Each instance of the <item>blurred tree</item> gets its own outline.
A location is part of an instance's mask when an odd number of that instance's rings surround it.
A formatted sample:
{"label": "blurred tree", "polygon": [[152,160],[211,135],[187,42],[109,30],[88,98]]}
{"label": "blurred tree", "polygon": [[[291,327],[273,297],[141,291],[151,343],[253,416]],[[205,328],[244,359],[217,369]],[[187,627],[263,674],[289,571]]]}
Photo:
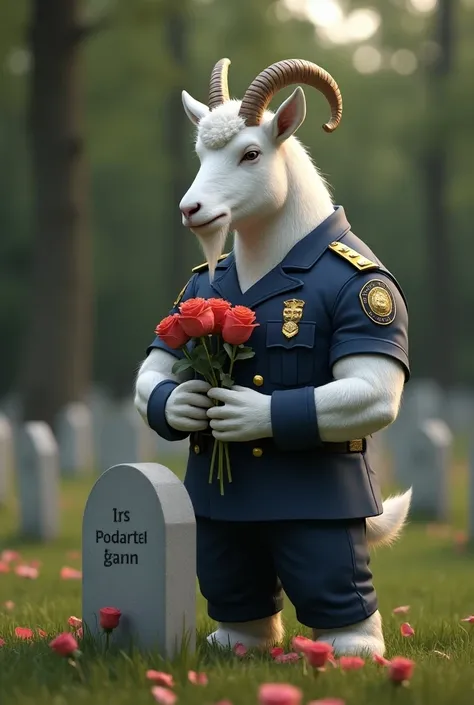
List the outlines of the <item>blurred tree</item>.
{"label": "blurred tree", "polygon": [[[451,161],[449,157],[450,148],[449,129],[443,112],[438,107],[447,104],[447,91],[453,66],[455,46],[454,15],[457,9],[455,0],[439,0],[436,14],[434,44],[435,50],[433,59],[428,66],[428,114],[435,117],[429,121],[433,130],[427,142],[423,162],[425,185],[425,211],[428,281],[427,311],[430,324],[430,333],[428,343],[430,351],[429,364],[426,372],[446,388],[456,382],[458,357],[457,320],[459,295],[457,278],[453,265],[453,252],[456,243],[450,236],[450,217],[448,199]],[[440,335],[440,320],[442,324],[442,335]]]}
{"label": "blurred tree", "polygon": [[92,302],[91,241],[88,220],[88,187],[82,129],[82,82],[80,68],[79,45],[84,33],[79,18],[80,0],[35,0],[32,4],[30,33],[33,62],[30,90],[29,127],[34,195],[34,219],[33,270],[29,311],[31,319],[24,342],[21,387],[24,419],[42,419],[51,424],[57,412],[65,403],[82,398],[90,384],[92,353]]}

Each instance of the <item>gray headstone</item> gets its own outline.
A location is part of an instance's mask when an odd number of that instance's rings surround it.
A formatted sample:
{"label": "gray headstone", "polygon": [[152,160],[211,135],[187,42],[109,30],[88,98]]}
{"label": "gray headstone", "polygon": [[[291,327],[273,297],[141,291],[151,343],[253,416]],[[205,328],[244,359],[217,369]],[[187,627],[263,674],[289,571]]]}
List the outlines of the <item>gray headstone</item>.
{"label": "gray headstone", "polygon": [[74,402],[67,405],[58,416],[56,427],[56,436],[59,446],[61,472],[65,475],[81,475],[92,472],[94,464],[94,442],[91,412],[85,404],[80,402]]}
{"label": "gray headstone", "polygon": [[157,436],[145,423],[134,406],[132,402],[125,402],[109,412],[103,424],[100,442],[100,470],[125,462],[129,463],[142,462],[154,462],[157,457]]}
{"label": "gray headstone", "polygon": [[466,388],[453,388],[449,393],[447,400],[447,417],[449,425],[455,434],[469,434],[474,425],[474,391]]}
{"label": "gray headstone", "polygon": [[13,433],[11,425],[6,416],[0,413],[0,506],[4,506],[7,502],[10,482],[13,466]]}
{"label": "gray headstone", "polygon": [[56,538],[59,530],[59,455],[57,443],[49,426],[43,422],[28,422],[21,428],[17,441],[17,467],[16,472],[18,481],[20,518],[20,532],[22,536],[40,540],[47,540]]}
{"label": "gray headstone", "polygon": [[83,622],[92,635],[99,636],[99,609],[106,606],[118,608],[122,613],[119,627],[113,633],[114,642],[124,648],[132,643],[141,649],[156,650],[166,658],[171,658],[180,647],[184,637],[191,651],[195,648],[196,593],[196,550],[195,519],[191,501],[184,486],[167,467],[153,463],[138,464],[122,464],[107,470],[98,479],[89,496],[83,517]]}
{"label": "gray headstone", "polygon": [[412,508],[412,515],[417,515],[427,519],[446,522],[449,516],[451,457],[452,433],[444,421],[437,419],[428,419],[419,425],[415,432],[411,437],[407,455],[409,472],[413,489]]}

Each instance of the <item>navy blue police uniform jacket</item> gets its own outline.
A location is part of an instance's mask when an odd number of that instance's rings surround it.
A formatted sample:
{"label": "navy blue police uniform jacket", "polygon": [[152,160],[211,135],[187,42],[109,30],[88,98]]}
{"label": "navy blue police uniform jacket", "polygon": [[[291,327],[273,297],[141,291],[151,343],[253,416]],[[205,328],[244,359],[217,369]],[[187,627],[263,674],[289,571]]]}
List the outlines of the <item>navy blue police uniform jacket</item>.
{"label": "navy blue police uniform jacket", "polygon": [[[271,397],[272,438],[229,444],[233,483],[226,482],[223,496],[216,479],[209,485],[209,472],[213,441],[210,431],[191,435],[185,484],[197,516],[229,521],[338,520],[365,518],[382,514],[381,494],[375,468],[371,464],[372,438],[347,439],[347,443],[324,443],[319,436],[314,389],[334,381],[332,370],[334,364],[343,357],[361,354],[387,355],[400,363],[409,378],[408,343],[408,312],[403,292],[394,277],[376,257],[369,247],[352,233],[343,208],[337,205],[333,214],[292,248],[282,262],[244,293],[240,290],[233,252],[219,260],[212,284],[206,264],[197,267],[171,312],[177,312],[181,301],[196,297],[226,299],[233,305],[243,305],[254,309],[258,324],[247,344],[254,349],[255,357],[236,362],[233,374],[235,384],[252,388]],[[181,440],[190,435],[171,429],[165,418],[166,401],[177,383],[168,379],[157,385],[148,399],[147,416],[150,427],[166,440]],[[159,347],[177,358],[184,356],[181,351],[171,349],[157,337],[146,352]]]}

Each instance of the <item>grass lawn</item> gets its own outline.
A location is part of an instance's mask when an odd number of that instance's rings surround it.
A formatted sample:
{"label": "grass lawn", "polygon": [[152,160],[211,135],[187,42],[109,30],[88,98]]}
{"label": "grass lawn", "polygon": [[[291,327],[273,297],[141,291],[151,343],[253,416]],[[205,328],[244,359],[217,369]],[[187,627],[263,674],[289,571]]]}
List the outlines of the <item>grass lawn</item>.
{"label": "grass lawn", "polygon": [[[474,701],[474,627],[460,622],[461,618],[474,613],[474,556],[455,542],[455,531],[465,528],[466,486],[462,463],[456,465],[452,527],[437,531],[413,523],[393,549],[380,549],[373,557],[373,568],[385,627],[388,656],[402,655],[416,660],[415,674],[409,688],[395,688],[388,681],[384,669],[369,663],[360,671],[346,672],[330,667],[315,678],[312,673],[305,675],[301,663],[277,664],[267,655],[246,655],[242,659],[233,654],[220,654],[206,646],[205,637],[211,625],[207,620],[204,601],[199,600],[198,649],[195,655],[183,655],[173,664],[164,663],[158,656],[108,652],[107,656],[92,644],[84,644],[82,661],[85,677],[83,685],[75,670],[47,647],[49,640],[57,633],[68,629],[67,620],[70,615],[81,616],[81,584],[79,580],[60,580],[60,569],[65,565],[80,569],[80,557],[70,553],[80,551],[81,518],[86,498],[93,481],[64,481],[62,496],[62,537],[52,545],[19,544],[14,538],[16,511],[15,506],[0,511],[0,550],[8,548],[20,551],[25,561],[40,560],[39,577],[35,580],[20,578],[12,572],[0,575],[0,636],[7,642],[0,650],[0,705],[143,705],[154,702],[144,672],[149,668],[171,672],[176,680],[177,705],[212,704],[227,698],[235,705],[251,705],[257,702],[258,685],[264,682],[286,682],[300,687],[304,693],[304,703],[326,697],[342,698],[348,705],[472,705]],[[20,641],[13,633],[16,626],[46,630],[48,638],[38,638],[32,643]],[[309,635],[309,631],[296,624],[292,607],[288,605],[284,612],[289,641],[296,634]],[[207,672],[208,686],[193,685],[187,681],[188,669]],[[415,628],[415,637],[402,638],[399,629],[404,618]],[[411,605],[408,616],[393,616],[391,610],[398,605]],[[5,608],[5,601],[14,601],[14,608]]]}

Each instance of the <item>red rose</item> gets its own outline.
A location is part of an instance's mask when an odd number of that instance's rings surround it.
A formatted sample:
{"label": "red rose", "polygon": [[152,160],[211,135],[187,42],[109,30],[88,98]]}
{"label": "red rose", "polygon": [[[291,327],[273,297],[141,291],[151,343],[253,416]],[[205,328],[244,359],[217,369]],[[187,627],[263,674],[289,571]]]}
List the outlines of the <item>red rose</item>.
{"label": "red rose", "polygon": [[62,656],[68,657],[74,654],[78,649],[78,644],[74,636],[70,633],[63,633],[59,635],[49,643],[50,648],[54,650],[57,653]]}
{"label": "red rose", "polygon": [[181,303],[179,321],[184,332],[189,336],[194,338],[208,335],[212,333],[214,326],[214,314],[212,309],[208,302],[202,298],[194,298]]}
{"label": "red rose", "polygon": [[189,340],[189,336],[184,331],[179,322],[179,314],[175,314],[166,317],[158,324],[155,330],[156,335],[168,345],[172,349],[177,349],[183,347]]}
{"label": "red rose", "polygon": [[121,615],[121,611],[113,607],[105,607],[100,609],[100,626],[105,630],[111,630],[115,629],[118,625],[120,620]]}
{"label": "red rose", "polygon": [[248,341],[253,331],[259,324],[254,323],[255,319],[255,313],[249,308],[242,306],[236,306],[226,312],[222,332],[222,336],[224,341],[232,345],[239,345]]}
{"label": "red rose", "polygon": [[207,300],[213,312],[214,316],[214,325],[213,334],[219,334],[221,333],[227,311],[231,309],[231,303],[223,299],[212,298]]}
{"label": "red rose", "polygon": [[395,657],[390,662],[388,668],[388,675],[389,679],[396,683],[401,683],[410,680],[413,674],[415,664],[412,660],[402,657]]}

